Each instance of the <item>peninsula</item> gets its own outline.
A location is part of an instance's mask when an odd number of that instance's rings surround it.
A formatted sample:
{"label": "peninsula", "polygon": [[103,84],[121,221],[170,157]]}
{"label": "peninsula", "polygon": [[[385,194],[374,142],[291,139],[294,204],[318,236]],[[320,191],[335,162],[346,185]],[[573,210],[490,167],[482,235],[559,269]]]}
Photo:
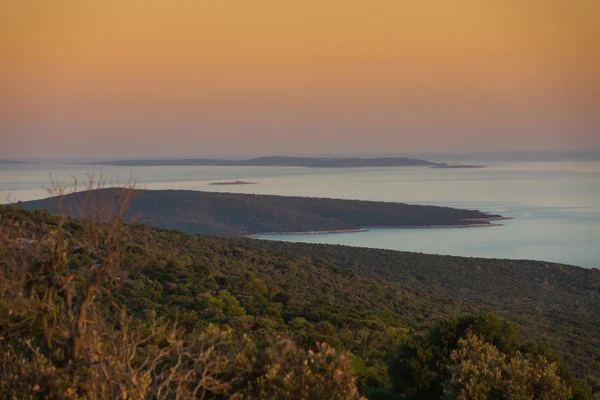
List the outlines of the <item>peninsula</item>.
{"label": "peninsula", "polygon": [[[357,231],[370,227],[420,228],[439,227],[493,226],[490,221],[504,218],[499,215],[492,215],[476,210],[469,210],[435,206],[413,205],[398,203],[318,198],[222,193],[182,190],[136,190],[111,188],[71,194],[63,197],[63,211],[67,210],[72,215],[86,217],[85,210],[78,206],[84,201],[100,199],[106,203],[130,195],[131,199],[125,218],[145,224],[192,234],[209,234],[243,236],[266,233]],[[41,200],[21,202],[18,206],[27,210],[46,209],[53,213],[58,211],[59,199],[55,197]]]}

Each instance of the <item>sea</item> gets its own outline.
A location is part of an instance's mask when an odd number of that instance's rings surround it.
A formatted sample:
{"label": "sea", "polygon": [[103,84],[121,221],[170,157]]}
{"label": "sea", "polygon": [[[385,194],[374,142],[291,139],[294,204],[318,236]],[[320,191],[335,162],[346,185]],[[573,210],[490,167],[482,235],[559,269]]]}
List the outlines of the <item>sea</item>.
{"label": "sea", "polygon": [[[502,226],[464,228],[370,229],[366,232],[350,233],[283,235],[261,235],[258,239],[345,245],[459,256],[539,260],[591,268],[600,268],[600,161],[484,161],[468,160],[469,164],[483,164],[485,168],[453,168],[405,167],[383,168],[340,168],[336,169],[279,167],[227,167],[101,166],[53,161],[18,164],[0,164],[0,203],[31,200],[47,197],[53,181],[70,188],[77,179],[80,188],[92,175],[96,181],[104,179],[113,184],[134,180],[141,189],[177,189],[353,199],[435,205],[479,210],[505,216],[513,219],[499,221]],[[234,180],[253,181],[255,185],[211,186],[210,183]]]}

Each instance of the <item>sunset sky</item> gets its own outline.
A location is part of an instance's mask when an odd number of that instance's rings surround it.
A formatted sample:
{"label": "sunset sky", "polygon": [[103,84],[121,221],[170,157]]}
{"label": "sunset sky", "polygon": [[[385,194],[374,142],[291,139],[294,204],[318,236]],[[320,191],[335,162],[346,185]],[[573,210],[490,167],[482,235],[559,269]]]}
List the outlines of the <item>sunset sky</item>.
{"label": "sunset sky", "polygon": [[600,0],[287,0],[118,0],[92,1],[16,0],[0,2],[0,157],[115,157],[331,154],[358,154],[514,150],[600,149]]}

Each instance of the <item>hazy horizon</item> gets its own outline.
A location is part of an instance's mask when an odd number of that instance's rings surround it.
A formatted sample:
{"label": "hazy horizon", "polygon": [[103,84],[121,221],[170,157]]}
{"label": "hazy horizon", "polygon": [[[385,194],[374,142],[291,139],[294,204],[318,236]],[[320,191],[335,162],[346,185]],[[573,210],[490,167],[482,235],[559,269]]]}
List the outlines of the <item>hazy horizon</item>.
{"label": "hazy horizon", "polygon": [[35,0],[0,4],[0,133],[0,158],[122,158],[334,154],[409,154],[444,152],[600,149],[600,53],[593,50],[600,48],[600,2],[589,0],[562,1],[476,2],[470,0],[421,2],[316,0],[283,2],[274,0],[236,1],[220,4],[150,0],[146,2],[46,2]]}
{"label": "hazy horizon", "polygon": [[200,155],[159,155],[111,157],[23,157],[19,158],[9,157],[0,157],[0,160],[42,163],[46,162],[53,163],[67,163],[130,160],[158,160],[199,159],[217,159],[240,160],[267,157],[296,157],[367,158],[402,157],[444,162],[445,161],[468,161],[491,162],[549,162],[572,161],[600,161],[600,149],[577,149],[575,150],[541,151],[488,151],[454,152],[388,153],[313,153],[279,154],[248,154],[242,155],[238,154]]}

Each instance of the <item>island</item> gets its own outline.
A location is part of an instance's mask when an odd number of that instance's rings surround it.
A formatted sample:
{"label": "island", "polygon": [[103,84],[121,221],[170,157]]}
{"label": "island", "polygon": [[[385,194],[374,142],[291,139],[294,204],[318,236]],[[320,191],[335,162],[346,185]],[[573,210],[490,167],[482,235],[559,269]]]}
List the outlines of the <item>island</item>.
{"label": "island", "polygon": [[225,186],[232,185],[248,185],[257,184],[257,182],[243,181],[236,180],[238,181],[226,182],[216,182],[208,184],[210,185],[221,185]]}
{"label": "island", "polygon": [[5,164],[9,165],[16,164],[30,164],[34,162],[25,161],[21,161],[4,159],[0,159],[0,164]]}
{"label": "island", "polygon": [[473,165],[465,164],[453,163],[447,164],[449,163],[438,163],[438,164],[431,166],[431,168],[448,169],[464,169],[481,168],[485,168],[484,166],[480,165]]}
{"label": "island", "polygon": [[214,159],[156,159],[134,160],[105,161],[92,163],[92,165],[140,166],[239,166],[237,167],[250,166],[302,167],[315,168],[352,168],[375,167],[436,166],[435,162],[418,159],[399,157],[362,158],[356,157],[345,158],[299,157],[271,156],[240,160]]}

